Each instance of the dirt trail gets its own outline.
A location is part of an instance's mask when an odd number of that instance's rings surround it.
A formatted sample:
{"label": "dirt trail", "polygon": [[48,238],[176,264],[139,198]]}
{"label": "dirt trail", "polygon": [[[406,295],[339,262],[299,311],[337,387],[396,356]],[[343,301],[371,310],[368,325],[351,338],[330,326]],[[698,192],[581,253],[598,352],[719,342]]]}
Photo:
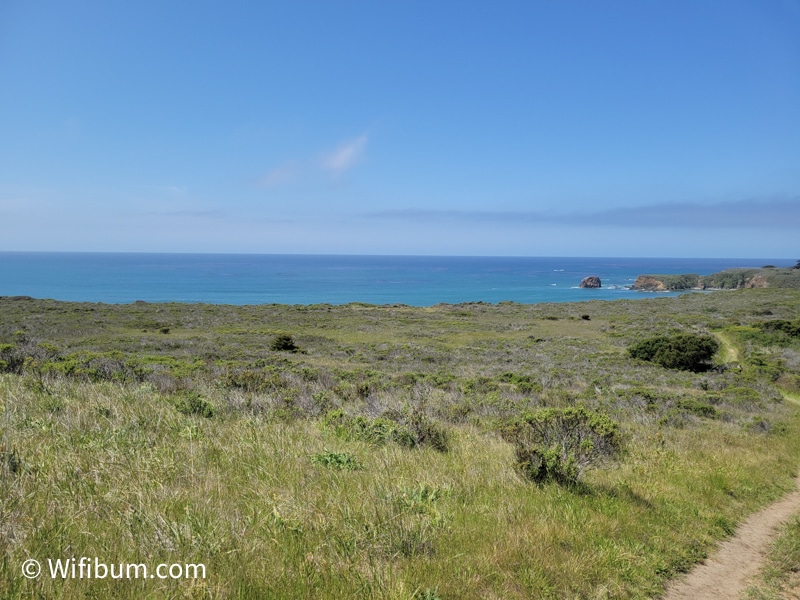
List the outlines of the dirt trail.
{"label": "dirt trail", "polygon": [[[663,600],[681,600],[685,599],[700,600],[737,599],[742,596],[751,580],[764,564],[769,543],[776,537],[778,527],[800,511],[800,474],[795,480],[795,489],[777,502],[750,516],[737,530],[734,536],[720,545],[715,553],[686,576],[674,581],[667,587]],[[739,362],[739,351],[724,332],[714,333],[722,344],[724,362]],[[789,394],[784,394],[785,400],[799,404],[798,399]]]}
{"label": "dirt trail", "polygon": [[[795,489],[779,501],[748,518],[737,530],[735,536],[721,544],[715,554],[702,563],[686,576],[669,584],[663,599],[668,600],[690,599],[701,600],[735,599],[740,597],[746,589],[750,579],[757,574],[765,559],[768,544],[776,536],[776,528],[800,510],[800,489]],[[796,487],[800,488],[800,475],[795,479]]]}
{"label": "dirt trail", "polygon": [[721,343],[724,351],[723,361],[726,363],[736,362],[740,362],[740,357],[739,352],[726,333],[722,332],[714,332],[715,335]]}

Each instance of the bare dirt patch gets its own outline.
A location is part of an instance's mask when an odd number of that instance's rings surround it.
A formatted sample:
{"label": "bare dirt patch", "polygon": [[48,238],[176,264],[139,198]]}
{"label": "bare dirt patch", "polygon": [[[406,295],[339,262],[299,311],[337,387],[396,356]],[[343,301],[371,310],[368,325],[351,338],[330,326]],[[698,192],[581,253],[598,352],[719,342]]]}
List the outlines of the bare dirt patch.
{"label": "bare dirt patch", "polygon": [[734,537],[722,543],[715,554],[694,569],[691,573],[669,585],[664,596],[664,600],[680,600],[684,599],[701,600],[733,599],[738,598],[744,593],[751,578],[756,575],[766,559],[767,547],[776,534],[776,528],[800,510],[800,475],[795,479],[796,489],[777,502],[748,518],[738,529]]}

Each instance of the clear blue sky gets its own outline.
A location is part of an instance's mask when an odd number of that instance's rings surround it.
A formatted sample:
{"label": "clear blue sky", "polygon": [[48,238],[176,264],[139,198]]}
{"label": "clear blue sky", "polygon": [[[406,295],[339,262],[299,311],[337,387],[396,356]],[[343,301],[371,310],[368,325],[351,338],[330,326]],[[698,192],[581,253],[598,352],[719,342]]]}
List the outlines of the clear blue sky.
{"label": "clear blue sky", "polygon": [[0,0],[0,250],[40,250],[594,256],[800,257],[800,0],[781,0],[391,1],[248,2],[90,1],[75,2]]}

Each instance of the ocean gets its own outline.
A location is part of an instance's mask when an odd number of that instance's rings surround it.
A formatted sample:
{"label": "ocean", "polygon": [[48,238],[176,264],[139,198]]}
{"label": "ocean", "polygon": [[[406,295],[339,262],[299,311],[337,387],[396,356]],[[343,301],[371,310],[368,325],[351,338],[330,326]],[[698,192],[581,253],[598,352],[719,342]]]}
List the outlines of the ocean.
{"label": "ocean", "polygon": [[[732,267],[789,266],[795,263],[784,259],[686,259],[638,258],[386,256],[102,253],[0,252],[0,296],[25,296],[71,301],[126,303],[137,301],[233,304],[343,304],[353,302],[426,306],[443,303],[515,301],[521,303],[559,302],[653,297],[653,293],[628,290],[638,274],[694,273],[708,274]],[[579,289],[581,278],[592,275],[601,277],[601,289]]]}

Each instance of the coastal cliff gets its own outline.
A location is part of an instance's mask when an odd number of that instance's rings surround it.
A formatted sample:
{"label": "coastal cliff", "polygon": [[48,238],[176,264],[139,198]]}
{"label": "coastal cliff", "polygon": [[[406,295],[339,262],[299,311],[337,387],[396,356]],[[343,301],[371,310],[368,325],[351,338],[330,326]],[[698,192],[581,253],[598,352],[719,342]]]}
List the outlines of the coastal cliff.
{"label": "coastal cliff", "polygon": [[642,275],[638,276],[631,289],[646,291],[672,291],[694,289],[702,289],[700,276],[696,274],[685,274],[681,275]]}
{"label": "coastal cliff", "polygon": [[731,269],[705,276],[694,274],[668,275],[639,275],[630,289],[645,291],[676,291],[696,289],[701,290],[724,289],[765,288],[789,288],[800,289],[800,269],[767,267],[754,269]]}

